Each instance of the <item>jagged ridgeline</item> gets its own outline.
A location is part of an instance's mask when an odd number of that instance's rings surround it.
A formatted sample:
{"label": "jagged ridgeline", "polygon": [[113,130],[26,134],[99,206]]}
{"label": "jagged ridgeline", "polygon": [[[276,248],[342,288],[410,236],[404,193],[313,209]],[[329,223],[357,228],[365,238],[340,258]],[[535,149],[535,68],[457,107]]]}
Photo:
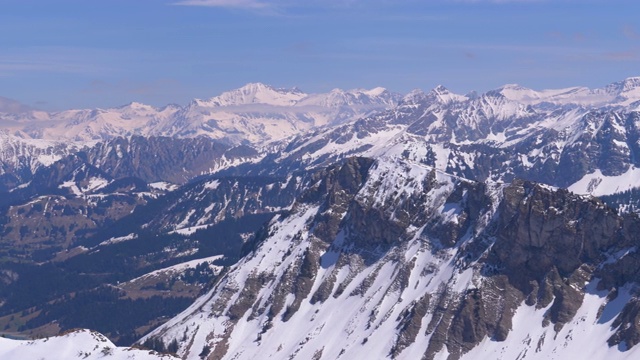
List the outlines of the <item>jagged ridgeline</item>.
{"label": "jagged ridgeline", "polygon": [[640,337],[636,292],[640,255],[636,251],[639,240],[640,220],[634,215],[621,215],[598,200],[520,180],[507,184],[475,182],[453,176],[423,165],[401,160],[351,158],[327,168],[315,184],[299,197],[290,213],[275,217],[254,241],[249,253],[215,284],[213,288],[186,311],[149,335],[145,340],[159,339],[167,345],[178,339],[178,353],[187,358],[300,358],[310,359],[361,358],[375,354],[378,358],[431,359],[517,358],[527,354],[533,358],[634,356]]}
{"label": "jagged ridgeline", "polygon": [[383,89],[340,91],[314,95],[256,84],[181,107],[172,105],[159,109],[135,103],[119,108],[42,113],[0,114],[13,125],[0,131],[0,327],[10,335],[33,337],[54,335],[71,328],[86,327],[103,332],[117,345],[141,344],[188,358],[310,358],[321,359],[377,357],[398,358],[632,358],[638,355],[637,274],[637,189],[640,185],[640,78],[630,78],[601,89],[574,88],[537,91],[510,84],[483,94],[457,95],[440,86],[427,93],[415,90],[402,98]]}

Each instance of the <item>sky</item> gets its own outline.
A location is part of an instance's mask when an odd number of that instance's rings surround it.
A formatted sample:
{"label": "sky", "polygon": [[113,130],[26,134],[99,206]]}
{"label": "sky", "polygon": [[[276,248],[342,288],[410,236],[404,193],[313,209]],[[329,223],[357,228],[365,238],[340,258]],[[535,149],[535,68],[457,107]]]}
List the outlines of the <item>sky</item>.
{"label": "sky", "polygon": [[54,111],[75,108],[103,108],[120,106],[135,101],[157,106],[173,103],[183,105],[195,98],[206,99],[251,82],[261,82],[281,88],[297,87],[308,93],[326,92],[334,88],[345,89],[383,87],[395,92],[406,93],[417,88],[426,90],[442,85],[457,93],[484,92],[513,82],[537,90],[575,86],[599,87],[640,74],[640,0],[244,0],[0,0],[0,96],[36,108]]}

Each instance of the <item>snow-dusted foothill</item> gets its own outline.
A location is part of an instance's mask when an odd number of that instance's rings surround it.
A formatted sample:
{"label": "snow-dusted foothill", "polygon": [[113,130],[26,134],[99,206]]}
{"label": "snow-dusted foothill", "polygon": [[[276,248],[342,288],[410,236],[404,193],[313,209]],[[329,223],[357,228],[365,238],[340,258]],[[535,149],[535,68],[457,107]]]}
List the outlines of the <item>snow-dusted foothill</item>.
{"label": "snow-dusted foothill", "polygon": [[179,359],[174,356],[158,353],[154,351],[125,347],[117,347],[108,339],[99,333],[87,330],[74,330],[63,335],[34,340],[13,340],[5,338],[0,338],[0,357],[4,360],[65,360],[78,359],[95,360],[99,359],[122,360],[162,360]]}

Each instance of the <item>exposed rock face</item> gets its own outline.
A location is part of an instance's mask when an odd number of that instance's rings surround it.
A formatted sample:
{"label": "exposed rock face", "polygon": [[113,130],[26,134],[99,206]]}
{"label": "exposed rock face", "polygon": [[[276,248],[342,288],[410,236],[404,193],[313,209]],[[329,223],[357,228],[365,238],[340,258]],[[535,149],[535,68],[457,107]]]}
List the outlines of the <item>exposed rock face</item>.
{"label": "exposed rock face", "polygon": [[136,220],[138,226],[144,225],[168,231],[185,228],[212,225],[228,219],[237,219],[246,215],[274,213],[283,211],[289,208],[302,190],[304,182],[302,178],[294,177],[289,179],[258,177],[254,178],[248,177],[240,178],[227,177],[221,178],[205,179],[186,186],[175,192],[169,194],[140,211],[147,220]]}
{"label": "exposed rock face", "polygon": [[173,183],[181,184],[203,173],[208,173],[222,166],[242,158],[252,158],[258,155],[254,149],[248,146],[232,147],[226,144],[203,137],[182,139],[167,137],[150,137],[135,136],[128,138],[116,138],[106,142],[99,143],[86,151],[86,158],[89,163],[108,173],[115,178],[134,176],[149,182],[163,181]]}
{"label": "exposed rock face", "polygon": [[[419,91],[410,93],[394,107],[398,97],[386,91],[333,92],[308,98],[300,104],[297,91],[289,93],[295,97],[275,106],[272,113],[264,114],[253,100],[262,101],[270,97],[252,97],[244,93],[270,91],[268,86],[254,84],[232,96],[232,102],[218,98],[207,101],[198,100],[181,109],[174,106],[158,109],[135,103],[116,109],[68,112],[56,123],[66,129],[52,138],[68,138],[67,132],[73,130],[78,138],[102,140],[95,145],[26,140],[18,137],[41,137],[49,132],[36,129],[0,133],[0,188],[10,189],[29,180],[29,176],[39,168],[69,154],[87,151],[90,163],[117,177],[134,176],[150,181],[166,181],[182,183],[201,172],[222,168],[237,161],[259,158],[256,150],[246,146],[231,148],[229,144],[252,144],[256,147],[286,134],[298,137],[269,145],[268,154],[258,172],[280,171],[284,173],[310,166],[327,165],[348,156],[396,156],[395,148],[402,145],[405,158],[426,163],[448,173],[479,181],[490,179],[508,182],[520,178],[566,187],[599,169],[603,176],[619,176],[639,162],[640,156],[638,110],[622,92],[600,89],[598,94],[580,89],[573,100],[570,93],[563,93],[563,99],[545,102],[546,95],[534,99],[513,94],[534,94],[530,90],[509,86],[477,96],[455,95],[441,86],[426,94]],[[306,106],[326,108],[329,112],[319,118],[309,113]],[[353,120],[341,126],[320,128],[313,125],[340,124],[347,119]],[[303,106],[282,111],[278,106],[290,106],[295,103]],[[595,94],[604,101],[581,101]],[[250,106],[244,110],[234,109],[235,105]]]}
{"label": "exposed rock face", "polygon": [[611,326],[616,329],[615,333],[608,339],[608,344],[611,346],[617,346],[623,350],[627,350],[637,345],[640,341],[640,299],[636,298],[632,298],[625,306]]}
{"label": "exposed rock face", "polygon": [[113,179],[136,177],[149,183],[158,182],[167,182],[177,184],[183,184],[203,174],[208,174],[222,167],[257,159],[260,155],[255,148],[245,145],[231,146],[222,142],[203,137],[190,138],[152,137],[133,136],[126,138],[115,138],[97,143],[67,143],[51,141],[29,142],[0,132],[0,191],[7,192],[22,184],[41,180],[42,174],[59,173],[60,161],[63,165],[71,160],[99,169]]}
{"label": "exposed rock face", "polygon": [[[634,271],[625,272],[637,257],[634,249],[620,259],[607,256],[636,246],[638,238],[633,231],[640,225],[638,218],[620,216],[599,201],[523,181],[504,186],[459,180],[425,167],[409,163],[355,158],[317,174],[319,181],[300,197],[290,214],[273,220],[249,255],[218,283],[201,304],[211,303],[216,314],[210,314],[207,306],[191,309],[151,335],[160,336],[167,342],[186,331],[183,325],[213,315],[196,331],[188,330],[190,340],[181,344],[180,354],[197,354],[203,345],[212,348],[220,358],[249,358],[254,354],[311,358],[320,354],[328,358],[376,353],[392,358],[435,358],[446,353],[449,359],[464,358],[488,340],[513,344],[512,335],[523,331],[513,319],[523,310],[537,313],[531,325],[541,332],[518,350],[545,353],[558,348],[556,336],[572,331],[594,297],[595,286],[598,282],[605,293],[622,291],[632,300],[636,298],[621,287],[636,280]],[[588,313],[601,321],[599,325],[616,329],[608,344],[635,344],[638,333],[631,324],[638,317],[634,300],[630,301],[618,317]],[[618,283],[608,278],[608,273],[628,274]],[[297,329],[291,339],[280,336],[287,329]],[[251,344],[234,340],[248,337],[254,340]]]}
{"label": "exposed rock face", "polygon": [[38,168],[52,163],[70,154],[80,151],[82,146],[60,142],[52,141],[41,141],[37,142],[25,140],[19,137],[11,135],[4,130],[0,130],[0,192],[6,192],[21,184],[28,182],[33,174]]}
{"label": "exposed rock face", "polygon": [[[600,340],[604,352],[634,351],[640,338],[636,286],[640,281],[640,256],[637,250],[640,224],[635,216],[616,213],[598,201],[530,182],[543,182],[585,193],[616,191],[612,177],[623,177],[633,187],[640,153],[640,122],[636,104],[603,108],[513,98],[529,90],[512,86],[478,96],[458,96],[441,87],[427,94],[414,92],[393,109],[336,127],[319,128],[286,142],[269,144],[261,150],[198,138],[185,139],[142,137],[117,138],[73,151],[65,147],[2,146],[15,162],[1,164],[6,196],[0,196],[0,205],[12,205],[4,214],[0,245],[19,243],[26,254],[19,254],[21,261],[42,250],[83,276],[79,266],[114,260],[121,271],[112,280],[129,279],[127,273],[220,254],[225,266],[244,258],[210,286],[215,287],[186,313],[152,335],[177,346],[183,358],[252,358],[266,356],[289,358],[353,358],[372,353],[391,358],[475,358],[482,352],[506,358],[568,354],[570,348]],[[0,281],[10,286],[25,280],[21,270],[3,267]],[[157,181],[187,184],[157,199],[170,184],[148,184]],[[271,136],[270,128],[247,122],[261,136]],[[81,255],[51,252],[74,246]],[[586,325],[593,326],[599,337],[584,335]],[[6,291],[8,304],[21,304]],[[32,155],[52,165],[35,164]],[[209,106],[195,101],[193,109]]]}
{"label": "exposed rock face", "polygon": [[[617,191],[600,184],[604,177],[620,176],[637,167],[640,156],[638,111],[617,107],[590,108],[547,104],[527,105],[507,98],[498,92],[489,92],[477,98],[458,98],[448,101],[424,95],[411,97],[393,109],[337,127],[322,129],[300,135],[292,141],[287,140],[280,145],[281,151],[265,158],[260,171],[279,171],[312,166],[326,166],[346,156],[399,157],[431,166],[453,175],[481,182],[488,180],[510,182],[518,178],[564,187],[575,186],[580,193],[605,194]],[[578,183],[590,174],[594,179],[593,184]],[[632,181],[633,186],[640,186],[638,182]],[[625,184],[631,180],[620,179]]]}
{"label": "exposed rock face", "polygon": [[496,257],[496,263],[507,268],[520,270],[515,274],[511,275],[514,282],[524,284],[515,277],[519,276],[530,278],[536,275],[545,274],[555,267],[561,276],[567,277],[575,271],[583,264],[596,264],[603,259],[603,251],[616,246],[621,248],[631,243],[632,239],[625,239],[619,234],[623,221],[615,212],[597,200],[586,201],[564,190],[560,190],[552,195],[531,183],[517,181],[505,189],[496,225],[500,231],[496,235],[496,241],[492,249],[492,255]]}

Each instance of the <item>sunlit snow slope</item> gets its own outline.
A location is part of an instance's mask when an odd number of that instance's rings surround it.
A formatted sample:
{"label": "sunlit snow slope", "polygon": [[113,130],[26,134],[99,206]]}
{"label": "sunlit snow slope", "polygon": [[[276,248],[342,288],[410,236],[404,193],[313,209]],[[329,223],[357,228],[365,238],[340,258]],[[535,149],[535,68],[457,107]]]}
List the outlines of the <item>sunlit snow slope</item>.
{"label": "sunlit snow slope", "polygon": [[637,345],[636,277],[628,275],[640,267],[636,250],[640,221],[634,217],[621,217],[598,201],[522,181],[507,185],[474,182],[451,176],[421,164],[403,160],[353,158],[326,170],[323,180],[299,198],[290,215],[277,216],[257,240],[253,251],[238,263],[210,291],[187,310],[148,336],[162,338],[165,343],[177,339],[180,343],[179,355],[189,359],[207,358],[242,359],[352,359],[356,358],[441,359],[560,359],[587,356],[592,359],[629,358],[640,355]]}
{"label": "sunlit snow slope", "polygon": [[60,360],[83,359],[92,360],[97,359],[126,360],[142,360],[177,359],[172,356],[159,354],[153,351],[121,347],[117,347],[105,337],[98,333],[86,330],[78,330],[59,336],[36,340],[13,340],[0,338],[0,358],[4,360]]}

